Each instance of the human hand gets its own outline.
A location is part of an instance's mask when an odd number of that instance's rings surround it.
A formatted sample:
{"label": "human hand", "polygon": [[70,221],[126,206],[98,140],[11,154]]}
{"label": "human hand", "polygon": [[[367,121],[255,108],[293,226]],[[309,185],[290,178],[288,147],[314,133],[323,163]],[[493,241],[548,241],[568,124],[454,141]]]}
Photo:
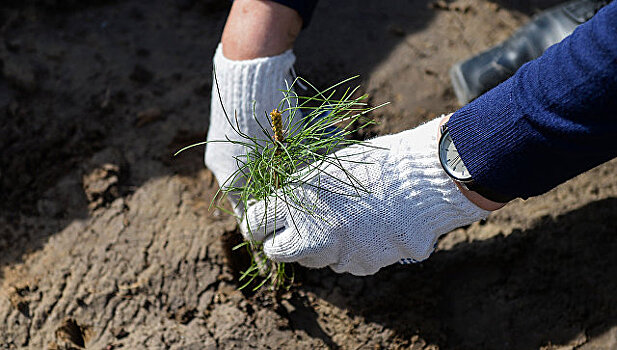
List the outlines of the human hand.
{"label": "human hand", "polygon": [[264,253],[276,262],[297,262],[305,266],[315,268],[329,266],[336,272],[349,272],[355,275],[367,275],[375,273],[381,268],[401,260],[422,261],[431,254],[439,236],[459,227],[486,217],[489,212],[478,208],[463,195],[441,167],[437,154],[439,118],[411,130],[374,139],[363,145],[355,145],[335,152],[343,167],[325,163],[318,166],[318,174],[294,190],[292,199],[281,195],[250,205],[241,225],[245,239],[263,242]]}
{"label": "human hand", "polygon": [[[294,81],[291,72],[295,57],[293,53],[289,50],[280,55],[240,61],[234,61],[226,58],[223,54],[223,48],[220,44],[216,51],[213,61],[219,87],[213,82],[209,129],[207,137],[208,142],[205,154],[205,164],[213,172],[221,187],[232,184],[226,183],[239,168],[236,158],[246,153],[246,148],[239,142],[246,142],[247,137],[263,139],[262,130],[257,121],[259,118],[261,125],[269,125],[267,113],[276,108],[285,96],[281,90],[289,90]],[[228,196],[236,213],[240,213],[244,210],[239,205],[236,197]],[[290,123],[295,123],[301,114],[297,112],[297,117]],[[235,187],[243,184],[235,183]],[[283,118],[287,120],[285,112]],[[244,133],[242,137],[238,132]]]}

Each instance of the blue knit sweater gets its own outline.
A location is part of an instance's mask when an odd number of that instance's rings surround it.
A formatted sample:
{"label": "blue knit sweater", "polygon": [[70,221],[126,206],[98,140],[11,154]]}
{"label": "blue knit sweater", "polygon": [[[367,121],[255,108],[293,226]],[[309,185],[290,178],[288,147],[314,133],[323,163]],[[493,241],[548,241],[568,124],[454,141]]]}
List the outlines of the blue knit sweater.
{"label": "blue knit sweater", "polygon": [[594,16],[591,20],[580,26],[566,39],[550,48],[539,58],[526,64],[511,78],[454,113],[448,123],[449,130],[463,162],[476,182],[494,192],[513,198],[525,198],[541,194],[577,175],[617,156],[617,1],[613,1]]}

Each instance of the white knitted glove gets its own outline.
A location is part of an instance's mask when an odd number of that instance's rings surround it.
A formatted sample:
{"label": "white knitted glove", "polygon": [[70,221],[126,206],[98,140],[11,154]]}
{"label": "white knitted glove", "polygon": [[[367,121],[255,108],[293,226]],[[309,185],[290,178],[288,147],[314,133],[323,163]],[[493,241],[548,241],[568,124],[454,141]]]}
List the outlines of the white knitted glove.
{"label": "white knitted glove", "polygon": [[331,165],[319,166],[327,175],[320,175],[293,191],[298,200],[315,211],[310,214],[294,205],[289,199],[279,198],[259,202],[249,207],[241,226],[245,238],[264,242],[264,252],[273,260],[283,262],[297,262],[308,267],[330,266],[335,272],[349,272],[355,275],[367,275],[375,273],[381,268],[399,261],[424,260],[432,253],[438,237],[456,228],[486,217],[489,212],[478,208],[462,194],[440,165],[437,151],[439,118],[413,129],[397,134],[379,137],[368,142],[377,149],[357,144],[334,153],[342,162],[343,167],[370,193],[356,191],[349,185],[349,178],[341,169]]}
{"label": "white knitted glove", "polygon": [[[220,186],[232,184],[226,182],[229,178],[239,167],[234,158],[247,153],[243,146],[227,142],[227,138],[236,141],[247,141],[233,130],[221,107],[221,100],[231,121],[235,124],[237,119],[238,125],[233,125],[244,133],[252,137],[264,138],[262,130],[255,119],[254,114],[262,125],[268,131],[270,123],[267,114],[277,107],[284,96],[280,90],[287,90],[289,85],[293,83],[291,72],[295,57],[291,49],[277,56],[238,61],[230,60],[223,56],[222,44],[218,45],[213,61],[219,87],[218,92],[214,81],[212,89],[210,123],[207,138],[211,143],[207,145],[205,155],[205,164],[213,173],[217,179]],[[237,206],[237,198],[230,198],[236,214],[242,213],[243,209]],[[235,186],[243,185],[236,182]],[[283,120],[287,120],[285,114]]]}

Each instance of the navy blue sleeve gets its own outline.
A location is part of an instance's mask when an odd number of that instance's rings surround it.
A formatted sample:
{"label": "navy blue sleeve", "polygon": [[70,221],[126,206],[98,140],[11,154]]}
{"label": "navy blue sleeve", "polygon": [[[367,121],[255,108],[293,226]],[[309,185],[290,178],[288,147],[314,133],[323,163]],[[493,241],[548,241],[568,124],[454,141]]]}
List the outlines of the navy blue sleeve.
{"label": "navy blue sleeve", "polygon": [[591,20],[580,26],[566,39],[550,48],[539,58],[524,65],[513,77],[454,113],[448,124],[454,143],[475,182],[493,192],[513,199],[519,197],[525,198],[541,194],[577,175],[617,156],[617,1],[613,1],[594,16]]}
{"label": "navy blue sleeve", "polygon": [[318,0],[271,0],[296,10],[301,17],[303,21],[302,27],[304,28],[308,26],[312,17],[313,12]]}

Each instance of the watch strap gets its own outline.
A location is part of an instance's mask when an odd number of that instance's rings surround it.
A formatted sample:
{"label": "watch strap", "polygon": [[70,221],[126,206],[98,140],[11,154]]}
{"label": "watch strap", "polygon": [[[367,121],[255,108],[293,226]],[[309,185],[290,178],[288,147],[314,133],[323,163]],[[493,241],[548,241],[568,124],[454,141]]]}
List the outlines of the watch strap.
{"label": "watch strap", "polygon": [[502,194],[486,187],[480,185],[472,180],[464,183],[465,187],[470,190],[475,192],[488,199],[494,202],[501,203],[506,203],[516,198],[512,196]]}

